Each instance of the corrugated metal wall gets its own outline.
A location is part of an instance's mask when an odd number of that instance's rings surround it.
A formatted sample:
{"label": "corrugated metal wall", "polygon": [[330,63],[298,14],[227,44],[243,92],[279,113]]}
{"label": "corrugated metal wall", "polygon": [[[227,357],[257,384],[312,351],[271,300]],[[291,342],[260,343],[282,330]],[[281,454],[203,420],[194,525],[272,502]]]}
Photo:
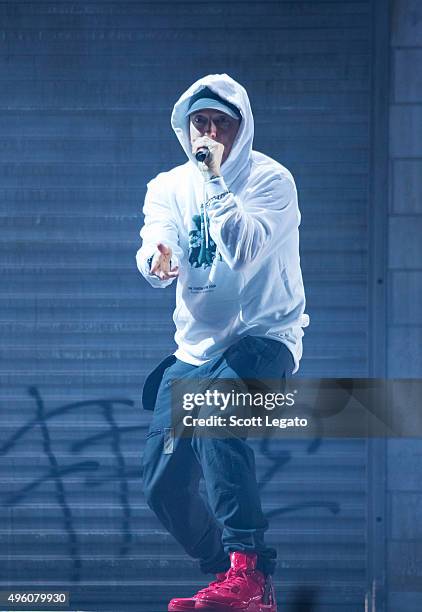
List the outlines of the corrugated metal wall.
{"label": "corrugated metal wall", "polygon": [[[389,209],[389,246],[388,269],[389,278],[388,371],[391,377],[422,378],[422,108],[422,80],[418,77],[422,71],[422,2],[413,0],[395,0],[391,23],[391,60],[393,66],[390,91],[390,141],[389,152],[391,172],[391,181]],[[387,536],[388,600],[390,608],[412,612],[419,612],[422,607],[422,439],[388,440],[388,490],[389,528]]]}
{"label": "corrugated metal wall", "polygon": [[[153,291],[137,273],[134,257],[139,244],[140,213],[147,179],[185,159],[169,127],[172,103],[193,80],[209,72],[226,72],[247,86],[256,118],[256,148],[274,156],[291,170],[297,181],[302,212],[302,261],[312,324],[306,335],[302,376],[364,376],[368,375],[368,234],[371,84],[373,7],[371,1],[253,2],[95,1],[88,2],[32,1],[1,2],[0,181],[2,237],[1,345],[0,532],[0,588],[60,587],[71,592],[74,608],[153,611],[165,609],[170,596],[188,594],[204,582],[194,565],[163,530],[144,504],[139,478],[142,439],[149,419],[140,409],[140,393],[146,372],[172,349],[174,290]],[[356,612],[362,610],[367,582],[367,449],[364,441],[323,440],[312,443],[288,442],[256,449],[265,510],[272,517],[269,538],[278,546],[280,563],[276,578],[283,611]]]}

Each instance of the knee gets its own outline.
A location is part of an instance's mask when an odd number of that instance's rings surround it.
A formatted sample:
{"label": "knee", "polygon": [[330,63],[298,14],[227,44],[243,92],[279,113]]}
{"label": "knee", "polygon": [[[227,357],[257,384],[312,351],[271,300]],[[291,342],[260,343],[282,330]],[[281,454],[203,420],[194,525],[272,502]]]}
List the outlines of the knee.
{"label": "knee", "polygon": [[241,469],[255,470],[255,457],[252,448],[249,446],[245,437],[225,436],[214,437],[194,434],[191,440],[191,446],[197,459],[204,469],[204,464],[208,465],[217,463],[221,465],[235,466]]}
{"label": "knee", "polygon": [[213,433],[208,431],[204,432],[203,430],[194,430],[190,443],[192,450],[200,464],[207,463],[213,463],[220,460],[229,453],[232,453],[233,440],[226,436],[227,437],[222,436],[220,431]]}
{"label": "knee", "polygon": [[207,452],[210,446],[213,446],[213,439],[202,431],[195,428],[193,432],[192,431],[192,436],[190,442],[191,447],[194,453],[198,459],[202,454]]}
{"label": "knee", "polygon": [[180,493],[181,488],[177,475],[173,470],[165,469],[162,464],[150,461],[143,465],[142,472],[142,487],[144,496],[147,503],[154,510],[163,505],[167,505],[173,502],[175,497]]}

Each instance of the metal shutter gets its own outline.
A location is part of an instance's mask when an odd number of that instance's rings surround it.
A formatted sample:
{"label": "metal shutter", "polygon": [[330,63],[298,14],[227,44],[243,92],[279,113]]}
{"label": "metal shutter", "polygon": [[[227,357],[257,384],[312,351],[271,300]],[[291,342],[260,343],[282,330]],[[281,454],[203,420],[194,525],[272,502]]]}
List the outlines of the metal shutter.
{"label": "metal shutter", "polygon": [[[208,4],[193,2],[87,1],[1,2],[2,46],[0,182],[2,235],[1,356],[0,589],[63,589],[71,592],[71,608],[153,612],[165,609],[170,596],[193,593],[205,580],[145,506],[138,477],[143,437],[149,419],[140,408],[140,393],[146,372],[173,348],[171,315],[175,290],[157,291],[149,287],[136,270],[135,259],[146,182],[159,172],[185,160],[168,124],[173,101],[193,80],[209,72],[226,72],[244,84],[249,91],[256,122],[255,148],[272,155],[291,170],[296,179],[303,219],[301,238],[303,268],[311,325],[305,336],[302,376],[368,376],[368,195],[371,136],[370,120],[373,7],[370,1],[257,2],[233,1]],[[367,450],[365,441],[338,439],[310,443],[293,441],[266,448],[254,443],[265,509],[272,517],[269,538],[278,547],[280,562],[276,577],[281,609],[294,612],[307,604],[317,612],[362,611],[367,579]]]}

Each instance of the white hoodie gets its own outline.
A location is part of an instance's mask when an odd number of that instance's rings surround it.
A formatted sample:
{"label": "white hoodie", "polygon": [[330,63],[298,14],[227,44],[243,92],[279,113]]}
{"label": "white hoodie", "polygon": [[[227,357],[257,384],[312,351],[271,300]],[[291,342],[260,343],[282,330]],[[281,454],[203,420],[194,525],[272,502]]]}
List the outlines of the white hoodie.
{"label": "white hoodie", "polygon": [[[163,281],[150,273],[150,263],[159,241],[172,248],[172,266],[179,265],[176,293],[176,306],[173,317],[176,327],[175,341],[178,346],[175,356],[182,361],[198,366],[220,354],[244,335],[266,336],[283,342],[292,351],[297,371],[302,353],[302,327],[308,326],[309,318],[304,312],[305,302],[299,255],[299,232],[300,216],[294,179],[286,168],[266,155],[252,150],[254,126],[249,100],[245,89],[226,74],[210,75],[195,82],[175,104],[171,120],[172,126],[188,158],[189,162],[160,174],[149,183],[143,211],[145,220],[141,233],[143,244],[137,254],[138,269],[153,287],[164,288],[175,279]],[[222,178],[204,182],[191,149],[187,113],[190,97],[205,86],[240,109],[242,119],[234,144],[228,157],[221,167]]]}

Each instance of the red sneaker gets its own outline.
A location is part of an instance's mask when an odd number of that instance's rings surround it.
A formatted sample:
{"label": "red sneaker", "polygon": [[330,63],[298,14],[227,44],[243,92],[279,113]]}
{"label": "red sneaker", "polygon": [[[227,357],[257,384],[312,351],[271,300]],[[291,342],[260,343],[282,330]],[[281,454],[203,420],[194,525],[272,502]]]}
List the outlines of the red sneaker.
{"label": "red sneaker", "polygon": [[215,585],[222,581],[224,581],[226,577],[226,573],[217,573],[216,576],[217,580],[210,583],[209,586],[201,590],[195,595],[190,598],[175,598],[170,601],[168,605],[168,612],[190,612],[195,609],[196,598],[201,594],[206,592]]}
{"label": "red sneaker", "polygon": [[271,577],[265,578],[263,573],[256,569],[257,555],[253,553],[246,553],[238,551],[230,553],[231,567],[226,574],[226,580],[218,582],[204,592],[198,594],[195,605],[195,609],[204,612],[277,612],[274,590],[272,586]]}

